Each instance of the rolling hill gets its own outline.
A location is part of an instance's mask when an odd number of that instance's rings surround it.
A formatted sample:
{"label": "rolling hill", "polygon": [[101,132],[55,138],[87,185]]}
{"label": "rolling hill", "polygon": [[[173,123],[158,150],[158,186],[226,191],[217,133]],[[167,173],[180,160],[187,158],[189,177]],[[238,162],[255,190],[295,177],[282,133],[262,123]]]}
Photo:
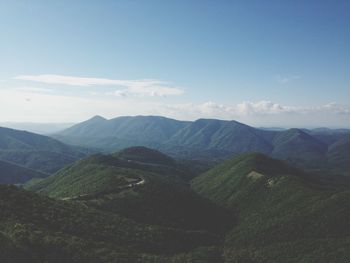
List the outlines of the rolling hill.
{"label": "rolling hill", "polygon": [[67,143],[72,144],[91,147],[98,148],[112,152],[125,148],[138,145],[145,146],[154,147],[169,139],[173,135],[180,129],[184,127],[189,122],[179,121],[158,116],[150,116],[120,117],[108,120],[100,116],[96,116],[86,121],[81,123],[80,123],[54,135],[53,137]]}
{"label": "rolling hill", "polygon": [[63,262],[88,263],[100,262],[104,263],[150,262],[185,262],[189,260],[202,260],[199,262],[221,262],[221,254],[218,246],[220,241],[218,236],[205,231],[194,231],[137,223],[116,214],[88,207],[82,203],[56,200],[35,194],[13,186],[0,185],[0,261],[6,263],[14,262],[19,263],[42,263],[46,262],[55,263]]}
{"label": "rolling hill", "polygon": [[70,146],[49,137],[23,131],[0,127],[0,160],[1,160],[17,164],[21,166],[46,173],[52,173],[73,162],[85,156],[84,150],[79,148]]}
{"label": "rolling hill", "polygon": [[182,129],[166,142],[165,148],[167,149],[175,147],[182,148],[189,150],[191,154],[203,154],[203,151],[211,155],[210,153],[220,152],[220,155],[228,155],[245,152],[256,151],[260,151],[265,153],[269,153],[273,150],[271,146],[264,136],[268,134],[268,132],[258,130],[238,122],[234,121],[226,121],[206,119],[199,119]]}
{"label": "rolling hill", "polygon": [[350,229],[349,225],[350,215],[350,187],[340,188],[319,182],[303,172],[281,161],[259,154],[245,154],[229,160],[217,166],[201,176],[194,179],[193,187],[197,192],[213,201],[234,211],[238,217],[238,225],[226,234],[224,248],[225,262],[347,262],[350,258],[349,248],[350,242]]}
{"label": "rolling hill", "polygon": [[350,175],[350,135],[347,135],[338,141],[332,144],[329,148],[329,149],[327,153],[328,161],[328,165],[330,168],[335,170],[339,172],[343,171],[347,171],[347,174]]}
{"label": "rolling hill", "polygon": [[273,150],[271,156],[281,159],[290,161],[292,163],[300,166],[309,168],[318,167],[320,168],[320,164],[325,164],[326,158],[326,154],[328,149],[327,144],[313,137],[307,133],[299,129],[289,129],[289,130],[280,132],[275,136],[272,142],[273,144]]}
{"label": "rolling hill", "polygon": [[[82,160],[35,184],[28,185],[27,189],[56,198],[79,201],[90,207],[119,214],[141,223],[154,224],[172,227],[180,227],[184,229],[200,230],[205,229],[212,232],[222,232],[234,223],[233,215],[226,210],[218,207],[212,203],[193,192],[186,181],[188,171],[182,170],[183,166],[177,164],[175,160],[157,151],[142,147],[133,147],[111,155],[94,155]],[[220,217],[223,224],[217,225],[217,217]]]}

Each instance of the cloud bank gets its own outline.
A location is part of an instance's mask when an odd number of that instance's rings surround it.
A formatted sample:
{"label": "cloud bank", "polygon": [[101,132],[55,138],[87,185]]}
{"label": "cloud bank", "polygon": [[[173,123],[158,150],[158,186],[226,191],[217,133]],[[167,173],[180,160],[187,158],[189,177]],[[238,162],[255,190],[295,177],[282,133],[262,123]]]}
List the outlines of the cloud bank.
{"label": "cloud bank", "polygon": [[[350,105],[342,105],[332,102],[321,105],[309,105],[305,106],[285,105],[268,100],[246,101],[224,104],[213,101],[198,103],[191,102],[185,103],[179,103],[177,99],[150,98],[145,96],[167,97],[166,96],[183,94],[183,90],[173,86],[166,82],[152,79],[136,80],[122,80],[99,78],[86,78],[48,74],[46,75],[23,75],[15,77],[15,79],[47,84],[36,87],[28,86],[0,87],[0,121],[59,122],[78,122],[89,118],[94,115],[100,115],[110,118],[126,115],[159,115],[182,120],[193,120],[201,118],[212,118],[230,120],[236,120],[254,126],[312,127],[326,126],[331,127],[350,127]],[[61,85],[86,87],[83,89],[63,89]]]}
{"label": "cloud bank", "polygon": [[173,105],[167,105],[158,113],[165,112],[167,115],[182,118],[186,115],[186,119],[209,118],[214,118],[230,120],[237,120],[251,125],[260,126],[267,126],[271,125],[275,126],[292,127],[318,127],[322,126],[337,127],[350,127],[350,106],[340,105],[334,102],[322,105],[302,107],[298,106],[288,106],[265,100],[253,102],[251,101],[246,101],[236,104],[230,105],[226,105],[210,101],[199,104],[190,103]]}
{"label": "cloud bank", "polygon": [[230,105],[226,105],[210,101],[202,103],[187,103],[179,104],[160,101],[148,100],[141,97],[123,97],[123,93],[112,97],[97,97],[93,95],[89,97],[66,96],[49,93],[40,93],[34,92],[29,89],[8,89],[0,88],[0,121],[4,122],[9,121],[50,122],[79,122],[98,114],[110,118],[126,115],[160,115],[172,118],[186,120],[194,120],[200,118],[213,118],[240,121],[255,126],[269,126],[269,125],[289,127],[312,127],[310,126],[350,127],[350,106],[346,106],[333,103],[311,107],[288,106],[265,100],[253,102],[247,101]]}

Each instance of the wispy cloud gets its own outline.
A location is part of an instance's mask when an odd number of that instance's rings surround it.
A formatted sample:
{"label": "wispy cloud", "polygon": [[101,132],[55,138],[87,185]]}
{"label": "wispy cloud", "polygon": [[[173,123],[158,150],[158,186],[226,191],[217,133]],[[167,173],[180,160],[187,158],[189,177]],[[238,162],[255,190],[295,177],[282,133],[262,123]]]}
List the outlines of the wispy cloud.
{"label": "wispy cloud", "polygon": [[48,74],[41,75],[20,75],[13,78],[19,80],[31,81],[38,82],[46,84],[67,85],[72,86],[91,87],[96,86],[115,86],[123,88],[123,92],[133,94],[139,95],[154,96],[165,96],[180,95],[184,93],[183,89],[178,88],[174,86],[167,82],[155,79],[126,80],[115,79],[99,78],[81,77],[60,75]]}
{"label": "wispy cloud", "polygon": [[187,103],[179,104],[145,99],[141,97],[126,96],[123,92],[115,94],[116,99],[110,99],[111,95],[100,96],[100,93],[92,94],[97,96],[87,96],[61,95],[50,92],[46,93],[42,92],[33,92],[26,90],[0,88],[0,120],[5,121],[73,122],[81,121],[97,114],[110,118],[126,115],[160,115],[178,119],[194,120],[200,118],[212,118],[232,120],[237,120],[251,125],[260,126],[272,125],[274,126],[303,127],[318,126],[349,127],[350,119],[350,105],[341,105],[333,102],[322,105],[310,106],[284,105],[274,102],[266,100],[256,101],[244,101],[239,103],[227,104],[223,104],[212,101],[208,101],[203,103]]}
{"label": "wispy cloud", "polygon": [[52,90],[47,88],[35,87],[29,87],[26,86],[22,87],[18,87],[14,88],[14,90],[28,92],[39,93],[43,93],[52,92]]}
{"label": "wispy cloud", "polygon": [[265,100],[253,102],[251,101],[245,101],[237,104],[227,105],[217,103],[210,101],[199,104],[192,103],[172,105],[165,105],[160,112],[166,112],[168,115],[180,118],[184,115],[191,119],[202,118],[215,118],[233,120],[237,120],[255,125],[267,125],[271,124],[275,125],[298,126],[305,126],[312,125],[316,126],[329,125],[333,125],[342,126],[341,123],[349,123],[350,119],[350,106],[340,105],[334,102],[317,106],[308,106],[304,107],[300,106],[293,106],[283,105],[273,102]]}

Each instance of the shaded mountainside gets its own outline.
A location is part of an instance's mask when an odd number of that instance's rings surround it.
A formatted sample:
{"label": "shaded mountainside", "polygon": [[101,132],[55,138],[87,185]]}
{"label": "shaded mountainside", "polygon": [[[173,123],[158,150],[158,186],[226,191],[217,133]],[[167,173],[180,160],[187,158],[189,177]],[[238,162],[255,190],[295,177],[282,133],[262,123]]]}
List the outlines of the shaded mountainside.
{"label": "shaded mountainside", "polygon": [[223,154],[229,154],[253,151],[261,151],[266,153],[270,153],[272,149],[270,143],[263,137],[267,132],[255,129],[241,123],[233,121],[228,121],[200,119],[182,129],[166,142],[169,148],[174,147],[182,147],[187,149],[191,149],[192,152],[199,152],[203,150],[208,152],[213,151],[219,151]]}
{"label": "shaded mountainside", "polygon": [[[180,168],[173,159],[157,151],[141,147],[133,147],[112,155],[95,155],[80,161],[39,182],[29,185],[27,189],[53,197],[68,200],[77,200],[95,208],[123,215],[139,222],[167,226],[198,230],[202,229],[221,233],[234,223],[233,214],[217,206],[193,192],[184,179],[188,173]],[[217,225],[217,217],[221,218],[223,224]]]}
{"label": "shaded mountainside", "polygon": [[319,167],[319,165],[325,163],[327,150],[328,149],[327,144],[315,138],[303,131],[299,129],[289,129],[289,130],[278,133],[274,138],[272,142],[273,144],[273,150],[271,155],[276,158],[287,160],[293,163],[302,167]]}
{"label": "shaded mountainside", "polygon": [[[277,130],[259,129],[234,121],[227,121],[212,119],[201,119],[191,122],[178,121],[162,117],[152,116],[121,117],[109,120],[98,116],[72,127],[55,135],[57,139],[73,144],[98,148],[104,151],[113,152],[127,147],[141,145],[157,149],[179,159],[208,160],[221,160],[239,154],[249,152],[260,152],[276,158],[285,160],[301,168],[315,171],[319,170],[332,171],[336,173],[347,174],[343,169],[338,169],[338,163],[332,161],[336,153],[327,151],[349,134],[350,130],[344,129],[331,130],[323,128],[310,130],[302,129]],[[341,150],[347,155],[341,158],[350,158],[347,150]],[[344,144],[344,148],[349,149],[348,144]]]}
{"label": "shaded mountainside", "polygon": [[28,132],[5,128],[0,128],[0,159],[9,162],[46,173],[52,173],[69,164],[85,156],[85,153],[80,149],[65,144],[49,137]]}
{"label": "shaded mountainside", "polygon": [[350,175],[350,135],[346,135],[348,136],[345,136],[340,140],[331,145],[329,149],[327,154],[329,167],[334,167],[333,169],[340,171],[346,170],[348,175]]}
{"label": "shaded mountainside", "polygon": [[178,229],[138,223],[115,214],[94,209],[78,202],[71,202],[55,200],[26,191],[13,186],[0,185],[0,261],[6,263],[14,262],[18,263],[71,262],[177,262],[186,262],[193,259],[202,260],[201,262],[220,262],[220,252],[217,246],[220,241],[218,237],[205,231],[189,231]]}
{"label": "shaded mountainside", "polygon": [[226,234],[225,249],[225,262],[348,262],[350,258],[349,248],[350,244],[350,192],[349,187],[340,189],[311,179],[309,175],[282,162],[260,154],[248,154],[231,159],[221,164],[193,180],[193,188],[199,193],[209,199],[234,211],[238,216],[238,225]]}
{"label": "shaded mountainside", "polygon": [[2,161],[0,161],[0,184],[22,184],[34,178],[43,178],[48,176],[49,175],[40,172],[23,167],[20,166],[15,164]]}
{"label": "shaded mountainside", "polygon": [[125,116],[107,120],[99,116],[96,116],[84,122],[83,122],[54,135],[54,137],[67,143],[104,149],[113,152],[127,147],[139,145],[146,146],[159,146],[159,144],[167,140],[179,130],[185,126],[188,123],[184,121],[179,121],[158,116],[137,116],[133,117]]}

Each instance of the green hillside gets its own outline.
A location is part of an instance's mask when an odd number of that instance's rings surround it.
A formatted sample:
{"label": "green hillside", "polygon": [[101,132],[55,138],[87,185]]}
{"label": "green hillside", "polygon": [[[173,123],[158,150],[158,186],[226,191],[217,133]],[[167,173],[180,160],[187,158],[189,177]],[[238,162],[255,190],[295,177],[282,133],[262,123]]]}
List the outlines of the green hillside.
{"label": "green hillside", "polygon": [[170,145],[182,146],[190,149],[201,150],[218,150],[229,153],[238,153],[257,150],[268,153],[272,150],[270,145],[261,134],[265,131],[258,131],[253,128],[238,122],[232,121],[211,120],[203,119],[199,119],[182,129],[171,138],[167,143]]}
{"label": "green hillside", "polygon": [[119,117],[113,119],[107,120],[99,116],[95,116],[87,121],[80,123],[54,135],[53,137],[68,143],[72,144],[98,148],[110,151],[111,152],[132,146],[140,145],[147,146],[158,146],[163,142],[167,140],[180,129],[188,123],[184,121],[179,121],[158,116],[137,116],[131,117],[127,116]]}
{"label": "green hillside", "polygon": [[321,168],[320,165],[325,164],[326,160],[327,145],[325,143],[298,129],[289,129],[289,130],[281,132],[276,135],[273,140],[273,147],[272,156],[276,158],[287,160],[292,163],[305,168],[311,168],[316,167]]}
{"label": "green hillside", "polygon": [[23,167],[16,165],[15,164],[2,161],[0,161],[0,184],[22,184],[34,178],[43,178],[48,176],[49,175],[45,174]]}
{"label": "green hillside", "polygon": [[0,127],[0,159],[4,161],[10,162],[32,169],[47,173],[52,173],[73,162],[81,158],[86,155],[83,150],[65,144],[49,137],[23,131],[5,128]]}
{"label": "green hillside", "polygon": [[338,172],[345,174],[350,175],[350,135],[346,135],[340,140],[330,146],[327,154],[328,156],[328,166],[332,169]]}
{"label": "green hillside", "polygon": [[0,185],[0,261],[6,263],[43,263],[48,262],[53,263],[70,262],[83,263],[138,262],[184,262],[195,259],[195,262],[221,262],[218,245],[220,241],[217,236],[204,231],[189,231],[152,225],[140,224],[112,213],[102,211],[87,207],[81,203],[55,200],[22,190],[15,187]]}
{"label": "green hillside", "polygon": [[[102,210],[121,214],[138,222],[191,229],[205,229],[210,231],[221,232],[230,227],[233,222],[231,213],[218,207],[207,200],[194,193],[184,179],[188,173],[180,169],[176,162],[169,157],[156,151],[142,147],[133,147],[112,155],[95,155],[77,162],[73,165],[64,169],[46,179],[26,187],[30,190],[57,198],[68,200],[77,200],[86,204]],[[217,225],[218,215],[225,224]]]}
{"label": "green hillside", "polygon": [[199,193],[215,202],[228,208],[235,212],[238,217],[238,225],[226,234],[225,249],[225,262],[348,262],[350,258],[350,225],[350,190],[338,189],[330,185],[326,185],[312,179],[306,174],[280,161],[272,159],[260,154],[247,154],[225,162],[193,180],[193,188]]}

